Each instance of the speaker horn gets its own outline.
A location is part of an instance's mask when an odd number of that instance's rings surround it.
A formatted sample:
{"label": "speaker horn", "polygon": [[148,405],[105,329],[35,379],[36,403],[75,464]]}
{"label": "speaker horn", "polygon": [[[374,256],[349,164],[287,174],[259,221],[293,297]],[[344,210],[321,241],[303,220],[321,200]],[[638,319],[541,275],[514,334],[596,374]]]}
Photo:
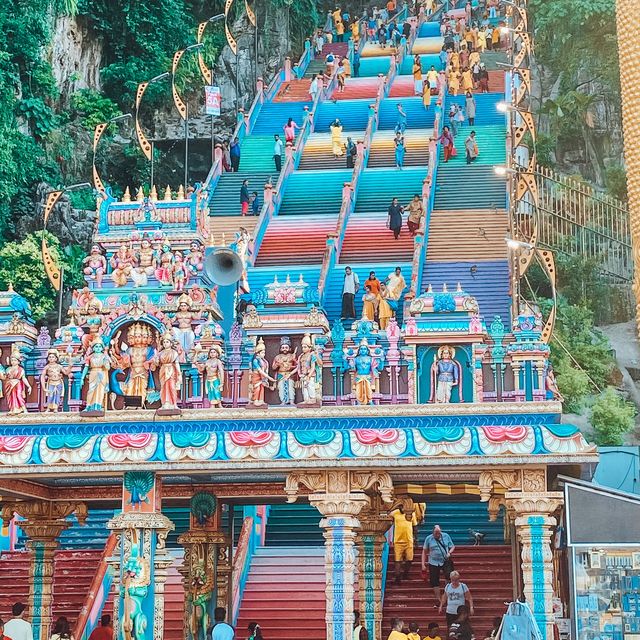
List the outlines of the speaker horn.
{"label": "speaker horn", "polygon": [[208,255],[205,260],[204,267],[204,271],[207,277],[213,282],[219,285],[224,286],[234,284],[241,278],[243,270],[242,262],[238,255],[232,250],[227,248],[219,248]]}

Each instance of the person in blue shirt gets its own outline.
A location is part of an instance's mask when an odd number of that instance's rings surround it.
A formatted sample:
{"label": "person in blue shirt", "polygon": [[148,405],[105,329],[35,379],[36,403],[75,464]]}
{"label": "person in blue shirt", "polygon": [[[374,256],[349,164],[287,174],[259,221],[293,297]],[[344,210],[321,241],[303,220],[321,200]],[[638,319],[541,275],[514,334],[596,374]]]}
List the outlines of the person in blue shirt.
{"label": "person in blue shirt", "polygon": [[230,156],[232,171],[236,173],[239,169],[240,160],[241,156],[241,150],[239,141],[238,137],[235,137],[232,142],[230,146]]}
{"label": "person in blue shirt", "polygon": [[252,213],[253,215],[258,216],[260,212],[260,201],[258,195],[258,194],[255,190],[252,194],[252,202],[251,200]]}
{"label": "person in blue shirt", "polygon": [[234,640],[234,628],[225,622],[226,612],[225,607],[216,607],[214,611],[214,624],[211,635],[211,640]]}
{"label": "person in blue shirt", "polygon": [[428,569],[429,584],[432,588],[437,602],[440,603],[441,596],[440,587],[440,575],[442,572],[447,580],[452,569],[452,564],[451,557],[455,549],[454,545],[451,538],[447,533],[442,531],[439,525],[435,525],[432,534],[426,537],[423,547],[422,556],[422,571],[423,577],[427,578],[427,565]]}

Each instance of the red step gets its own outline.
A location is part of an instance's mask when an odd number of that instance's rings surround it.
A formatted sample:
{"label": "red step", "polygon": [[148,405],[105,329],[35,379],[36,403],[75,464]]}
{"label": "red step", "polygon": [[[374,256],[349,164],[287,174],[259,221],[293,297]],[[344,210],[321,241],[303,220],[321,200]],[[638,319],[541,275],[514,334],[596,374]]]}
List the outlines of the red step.
{"label": "red step", "polygon": [[302,102],[310,100],[309,89],[311,81],[310,79],[298,79],[283,83],[274,100],[274,102]]}
{"label": "red step", "polygon": [[344,89],[341,93],[337,88],[332,95],[332,99],[336,100],[351,99],[363,99],[367,98],[372,100],[376,99],[379,87],[379,82],[378,78],[347,78]]}
{"label": "red step", "polygon": [[316,59],[321,58],[325,58],[329,53],[333,53],[334,56],[347,57],[348,53],[348,42],[333,42],[330,44],[324,44],[320,55],[316,56]]}
{"label": "red step", "polygon": [[260,248],[256,262],[256,266],[264,266],[290,264],[318,264],[322,262],[326,244],[327,235],[335,230],[336,216],[328,215],[319,216],[314,219],[310,216],[285,216],[273,218],[269,224]]}
{"label": "red step", "polygon": [[164,631],[163,640],[184,640],[184,590],[181,574],[177,571],[182,564],[182,556],[175,559],[173,566],[169,567],[165,587],[164,600],[165,604],[164,617]]}
{"label": "red step", "polygon": [[414,240],[406,226],[406,218],[398,240],[394,240],[393,233],[386,227],[387,213],[360,213],[351,215],[348,222],[342,246],[340,257],[340,262],[344,264],[364,262],[370,262],[373,256],[379,262],[389,261],[410,262],[413,256]]}
{"label": "red step", "polygon": [[[493,618],[504,613],[505,609],[504,603],[513,600],[512,556],[510,546],[456,546],[455,565],[461,575],[461,579],[469,588],[473,596],[475,612],[471,622],[477,637],[484,637],[492,626]],[[392,617],[401,617],[407,626],[412,622],[418,622],[422,635],[426,635],[427,626],[431,622],[439,622],[442,636],[447,623],[444,614],[438,615],[433,591],[421,577],[420,564],[421,548],[417,547],[408,579],[397,586],[394,581],[393,549],[390,554],[383,610],[383,634],[385,638],[390,630]]]}

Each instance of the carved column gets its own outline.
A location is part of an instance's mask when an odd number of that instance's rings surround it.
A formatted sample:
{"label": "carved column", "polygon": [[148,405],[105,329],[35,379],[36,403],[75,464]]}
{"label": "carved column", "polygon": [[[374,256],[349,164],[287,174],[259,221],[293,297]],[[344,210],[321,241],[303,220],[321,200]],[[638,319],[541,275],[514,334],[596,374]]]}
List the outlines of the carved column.
{"label": "carved column", "polygon": [[351,640],[354,620],[354,583],[356,567],[355,554],[356,531],[360,526],[358,516],[363,508],[370,504],[366,490],[377,488],[385,502],[391,502],[392,483],[390,476],[383,472],[333,471],[293,472],[286,479],[285,490],[289,497],[289,502],[296,502],[300,484],[312,490],[308,501],[318,509],[323,517],[319,525],[324,529],[326,584],[326,613],[327,637],[331,640]]}
{"label": "carved column", "polygon": [[385,534],[391,526],[393,521],[387,512],[379,496],[372,496],[370,500],[370,506],[362,511],[359,518],[360,522],[360,528],[357,535],[359,591],[359,607],[362,625],[367,629],[370,640],[382,640],[382,556],[386,538]]}
{"label": "carved column", "polygon": [[164,640],[164,592],[168,568],[174,562],[166,547],[166,537],[175,526],[160,510],[161,497],[159,480],[152,472],[125,472],[123,484],[122,512],[107,523],[107,528],[112,530],[117,538],[117,545],[109,561],[118,580],[118,596],[114,601],[113,619],[118,622],[113,635],[119,640],[125,640],[133,636],[138,640]]}
{"label": "carved column", "polygon": [[543,640],[554,640],[553,622],[553,557],[551,541],[557,522],[553,514],[563,502],[563,494],[559,492],[541,492],[537,493],[517,492],[507,492],[506,497],[507,507],[514,512],[516,532],[521,545],[521,555],[524,591],[525,598],[531,608],[542,636]]}
{"label": "carved column", "polygon": [[32,501],[30,502],[4,503],[2,517],[7,524],[16,513],[26,519],[20,522],[20,526],[29,538],[26,545],[30,558],[29,585],[29,615],[33,628],[34,640],[48,640],[51,632],[53,597],[54,553],[58,546],[58,536],[71,524],[65,519],[75,512],[79,522],[83,525],[87,514],[86,504],[81,503]]}
{"label": "carved column", "polygon": [[220,511],[218,501],[213,494],[206,492],[196,492],[191,500],[190,530],[179,536],[178,541],[185,549],[184,560],[180,572],[183,577],[185,598],[184,617],[184,637],[188,640],[205,640],[207,631],[213,620],[214,607],[221,606],[227,608],[228,580],[228,562],[223,562],[228,556],[229,538],[220,529]]}

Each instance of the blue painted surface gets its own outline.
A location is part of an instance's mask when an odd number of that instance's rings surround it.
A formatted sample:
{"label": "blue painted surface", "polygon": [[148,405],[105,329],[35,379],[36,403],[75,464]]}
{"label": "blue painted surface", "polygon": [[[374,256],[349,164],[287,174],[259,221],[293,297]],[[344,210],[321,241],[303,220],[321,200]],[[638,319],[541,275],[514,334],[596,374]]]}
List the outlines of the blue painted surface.
{"label": "blue painted surface", "polygon": [[397,196],[401,205],[407,205],[414,195],[422,193],[423,182],[427,174],[426,166],[424,167],[407,167],[401,171],[382,168],[365,169],[359,180],[359,187],[355,209],[355,213],[368,212],[378,212],[387,211],[392,199]]}
{"label": "blue painted surface", "polygon": [[593,478],[595,483],[617,490],[640,495],[640,447],[634,446],[625,447],[599,447],[600,459]]}
{"label": "blue painted surface", "polygon": [[[497,110],[497,104],[505,101],[504,93],[475,93],[474,96],[476,103],[476,111],[475,124],[480,125],[504,125],[506,134],[506,114]],[[454,96],[448,95],[446,99],[447,114],[450,107],[454,103],[464,108],[465,102],[465,95]]]}
{"label": "blue painted surface", "polygon": [[398,118],[397,104],[401,104],[407,116],[407,129],[433,128],[435,113],[435,108],[425,109],[421,97],[406,97],[404,98],[388,98],[382,101],[380,107],[378,129],[382,130],[395,129]]}
{"label": "blue painted surface", "polygon": [[425,21],[421,26],[417,37],[432,37],[440,35],[440,26],[438,22],[432,21]]}
{"label": "blue painted surface", "polygon": [[291,175],[288,181],[281,206],[278,215],[282,216],[290,214],[300,215],[305,214],[309,215],[338,214],[342,204],[342,191],[344,182],[351,181],[352,170],[326,170],[320,171],[295,172]]}
{"label": "blue painted surface", "polygon": [[314,132],[329,132],[329,126],[337,117],[341,122],[344,132],[353,131],[364,131],[367,127],[369,116],[369,106],[372,102],[371,98],[362,100],[351,100],[325,101],[320,104],[314,117]]}
{"label": "blue painted surface", "polygon": [[[427,261],[423,275],[422,288],[426,289],[428,284],[432,284],[434,291],[442,291],[443,282],[447,284],[449,291],[455,291],[458,281],[464,290],[478,299],[481,314],[489,324],[495,315],[500,315],[504,323],[508,326],[510,315],[509,276],[509,269],[507,260],[497,261],[455,262],[431,262]],[[473,276],[470,270],[475,265],[477,270]]]}
{"label": "blue painted surface", "polygon": [[359,77],[374,77],[381,73],[386,75],[389,69],[390,63],[390,57],[386,56],[378,56],[380,57],[361,58],[359,73]]}
{"label": "blue painted surface", "polygon": [[110,532],[106,527],[107,521],[114,517],[117,512],[112,509],[90,509],[88,513],[85,526],[81,526],[74,515],[70,516],[67,520],[72,523],[70,527],[61,533],[59,540],[61,549],[102,549],[105,545]]}
{"label": "blue painted surface", "polygon": [[279,133],[284,141],[283,127],[286,123],[289,117],[293,118],[299,126],[303,126],[304,106],[311,108],[313,103],[306,101],[304,102],[268,103],[264,104],[257,119],[252,131],[252,135],[267,135]]}
{"label": "blue painted surface", "polygon": [[[432,65],[438,70],[442,67],[437,53],[430,53],[428,54],[420,54],[421,64],[423,70],[428,71]],[[414,56],[410,55],[405,57],[398,71],[399,75],[408,75],[412,73],[412,71]]]}
{"label": "blue painted surface", "polygon": [[[507,204],[507,196],[505,179],[496,175],[492,165],[456,165],[440,162],[438,169],[438,175],[435,194],[435,210],[456,210],[505,209]],[[458,153],[464,153],[463,149]]]}
{"label": "blue painted surface", "polygon": [[532,573],[531,577],[532,583],[532,601],[528,603],[538,626],[542,640],[553,640],[547,636],[547,623],[552,621],[547,619],[545,597],[545,578],[544,574],[545,556],[544,551],[548,544],[545,533],[544,516],[529,516],[528,523],[531,534],[531,557]]}

